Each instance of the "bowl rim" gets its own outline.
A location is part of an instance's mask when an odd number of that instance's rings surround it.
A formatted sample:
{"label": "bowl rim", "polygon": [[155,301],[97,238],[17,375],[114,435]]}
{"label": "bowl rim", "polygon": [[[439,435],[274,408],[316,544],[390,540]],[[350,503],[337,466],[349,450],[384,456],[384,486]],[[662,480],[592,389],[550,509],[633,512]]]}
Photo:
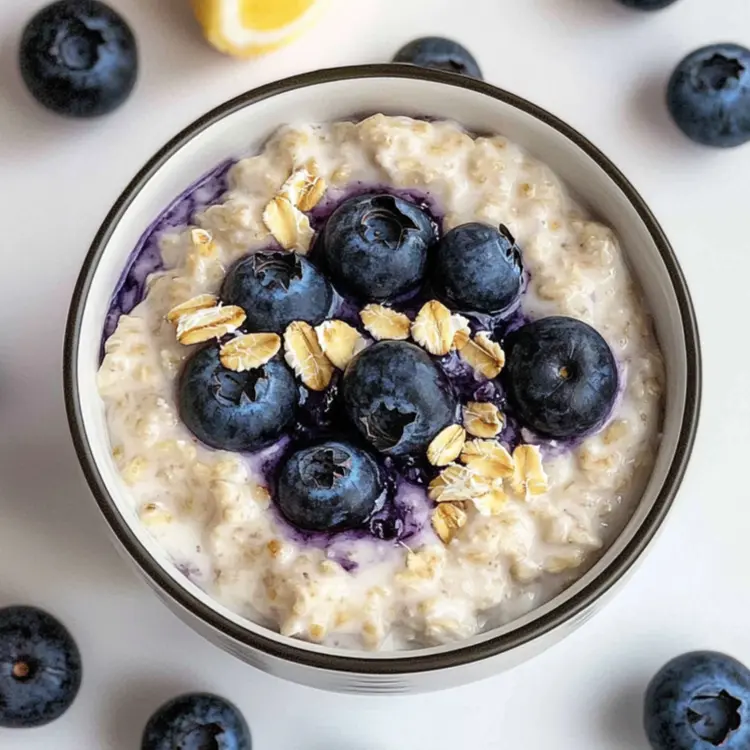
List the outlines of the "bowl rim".
{"label": "bowl rim", "polygon": [[[456,74],[409,65],[391,63],[330,68],[299,74],[255,88],[224,103],[194,121],[159,149],[121,193],[101,225],[87,253],[74,290],[66,324],[63,359],[64,396],[68,422],[78,459],[96,502],[117,539],[153,585],[208,626],[244,646],[288,662],[333,672],[392,676],[454,668],[481,661],[525,645],[570,621],[593,605],[626,574],[654,538],[672,504],[684,476],[694,443],[700,415],[702,369],[698,328],[692,301],[674,250],[645,201],[617,167],[581,133],[551,113],[525,99],[483,81]],[[578,593],[545,615],[508,633],[444,653],[420,655],[418,651],[406,657],[371,659],[357,655],[348,656],[310,651],[254,633],[230,621],[192,595],[168,575],[141,544],[111,498],[95,462],[84,427],[78,381],[79,333],[90,287],[100,259],[115,228],[142,187],[175,153],[207,128],[235,112],[266,99],[290,91],[326,83],[375,77],[415,79],[468,89],[510,105],[554,128],[596,162],[627,198],[644,223],[666,267],[682,318],[687,362],[685,403],[675,454],[655,503],[633,538],[607,568]]]}

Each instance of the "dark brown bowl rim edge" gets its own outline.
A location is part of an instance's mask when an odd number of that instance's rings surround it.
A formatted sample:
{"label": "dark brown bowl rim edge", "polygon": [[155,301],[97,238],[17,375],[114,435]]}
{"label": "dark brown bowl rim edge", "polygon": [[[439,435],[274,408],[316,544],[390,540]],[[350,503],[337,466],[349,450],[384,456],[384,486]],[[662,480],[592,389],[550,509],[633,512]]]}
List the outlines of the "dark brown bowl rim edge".
{"label": "dark brown bowl rim edge", "polygon": [[[65,405],[71,434],[82,470],[100,509],[120,543],[154,585],[171,597],[175,602],[226,637],[257,651],[293,664],[349,674],[393,676],[453,668],[484,660],[524,645],[569,622],[606,594],[631,568],[655,536],[673,502],[683,478],[694,443],[700,415],[702,368],[697,322],[687,284],[673,249],[647,204],[621,171],[582,134],[544,109],[516,95],[479,80],[445,72],[408,65],[382,64],[333,68],[304,73],[258,87],[220,105],[190,124],[158,151],[137,174],[116,201],[93,240],[76,283],[66,324],[63,363]],[[656,500],[633,539],[598,577],[558,608],[509,633],[445,653],[371,659],[310,651],[254,633],[218,614],[173,580],[148,553],[117,509],[98,470],[84,430],[77,380],[78,340],[82,317],[93,276],[112,232],[140,190],[160,167],[187,143],[210,126],[241,109],[268,98],[297,89],[332,82],[372,77],[416,79],[469,89],[491,97],[520,110],[549,125],[578,146],[601,167],[626,196],[649,231],[667,269],[683,320],[687,362],[687,380],[683,417],[675,455]]]}

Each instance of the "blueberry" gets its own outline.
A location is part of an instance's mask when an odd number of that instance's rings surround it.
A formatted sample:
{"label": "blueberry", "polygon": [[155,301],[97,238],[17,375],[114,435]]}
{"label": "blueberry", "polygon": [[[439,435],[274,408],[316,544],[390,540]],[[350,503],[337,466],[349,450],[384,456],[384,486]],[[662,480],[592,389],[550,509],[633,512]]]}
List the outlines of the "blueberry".
{"label": "blueberry", "polygon": [[553,315],[525,325],[509,334],[504,343],[506,363],[503,373],[507,397],[519,420],[540,434],[553,438],[560,439],[584,435],[603,422],[610,412],[616,398],[618,386],[617,365],[613,354],[606,342],[596,330],[578,319]]}
{"label": "blueberry", "polygon": [[351,361],[344,373],[342,381],[343,404],[351,421],[370,444],[384,454],[395,456],[418,453],[422,455],[433,438],[455,419],[457,402],[449,381],[439,366],[420,348],[410,343],[399,341],[381,341],[365,349]]}
{"label": "blueberry", "polygon": [[741,145],[750,139],[750,50],[735,44],[717,44],[701,48],[690,54],[681,61],[670,78],[667,90],[667,105],[676,124],[691,140],[704,145],[727,148]]}
{"label": "blueberry", "polygon": [[482,73],[476,60],[470,52],[460,44],[452,40],[440,37],[425,37],[411,41],[400,49],[394,57],[393,62],[400,63],[411,63],[422,67],[433,68],[466,75],[482,79]]}
{"label": "blueberry", "polygon": [[82,677],[82,666],[80,654],[75,642],[65,627],[48,613],[26,606],[12,606],[0,610],[0,727],[21,728],[42,726],[60,717],[72,704],[78,692]]}
{"label": "blueberry", "polygon": [[383,301],[415,288],[423,281],[428,249],[436,240],[435,229],[428,215],[416,205],[389,195],[370,195],[350,198],[339,206],[328,219],[323,235],[323,250],[328,267],[333,277],[341,286],[362,299]]}
{"label": "blueberry", "polygon": [[251,331],[283,333],[286,327],[295,320],[302,320],[314,325],[320,324],[329,315],[333,302],[333,290],[329,282],[314,265],[296,253],[290,252],[264,251],[252,254],[242,259],[229,270],[222,285],[221,296],[224,302],[242,307],[248,315],[244,326]]}
{"label": "blueberry", "polygon": [[645,10],[649,11],[662,9],[673,4],[677,0],[619,0],[620,3],[628,7],[640,10]]}
{"label": "blueberry", "polygon": [[144,730],[141,746],[141,750],[251,750],[251,737],[246,721],[240,712],[233,704],[218,696],[206,693],[192,693],[180,696],[167,702],[150,718]]}
{"label": "blueberry", "polygon": [[644,726],[653,750],[708,750],[719,747],[723,750],[747,750],[750,746],[750,670],[732,657],[717,652],[697,651],[679,656],[667,663],[650,682],[646,693],[644,707]]}
{"label": "blueberry", "polygon": [[22,35],[19,54],[20,67],[23,79],[32,95],[44,106],[59,114],[82,118],[104,115],[118,108],[129,96],[135,84],[138,72],[138,56],[135,38],[129,26],[121,16],[106,5],[95,0],[61,0],[43,8],[29,21]]}
{"label": "blueberry", "polygon": [[187,362],[180,378],[178,398],[180,417],[191,432],[201,441],[214,448],[236,451],[252,451],[261,448],[279,438],[295,417],[298,393],[293,374],[277,356],[262,367],[241,373],[228,370],[220,364],[218,347],[210,345],[195,353]]}
{"label": "blueberry", "polygon": [[384,486],[378,465],[368,453],[348,443],[337,441],[330,441],[300,450],[292,455],[283,466],[278,482],[277,501],[282,514],[297,528],[312,531],[339,531],[361,527],[382,503],[384,498]]}
{"label": "blueberry", "polygon": [[432,267],[432,282],[438,297],[449,306],[466,311],[499,314],[512,308],[520,297],[523,283],[523,266],[520,252],[513,237],[503,224],[498,229],[481,223],[467,223],[453,228],[443,236],[437,246]]}

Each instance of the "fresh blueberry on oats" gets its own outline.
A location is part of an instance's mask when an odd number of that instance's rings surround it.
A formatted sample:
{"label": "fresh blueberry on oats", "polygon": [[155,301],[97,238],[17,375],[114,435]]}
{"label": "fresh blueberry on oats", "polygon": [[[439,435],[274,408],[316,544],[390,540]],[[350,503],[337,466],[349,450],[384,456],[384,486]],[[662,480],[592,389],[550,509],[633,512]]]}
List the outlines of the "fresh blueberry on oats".
{"label": "fresh blueberry on oats", "polygon": [[699,49],[683,59],[672,74],[667,91],[667,102],[669,110],[676,124],[692,140],[703,145],[728,148],[740,145],[750,140],[750,50],[735,44],[716,44]]}
{"label": "fresh blueberry on oats", "polygon": [[710,750],[715,747],[724,750],[747,750],[750,746],[750,670],[732,657],[717,652],[697,651],[678,656],[666,664],[651,681],[646,692],[644,707],[644,727],[653,750]]}
{"label": "fresh blueberry on oats", "polygon": [[295,418],[298,398],[298,390],[292,373],[280,357],[274,358],[261,367],[244,372],[237,372],[227,369],[221,364],[218,346],[209,345],[195,353],[186,363],[179,382],[178,401],[180,417],[189,430],[200,440],[213,448],[236,451],[251,451],[259,449],[278,439]]}
{"label": "fresh blueberry on oats", "polygon": [[640,10],[647,10],[647,11],[663,9],[673,4],[677,0],[619,0],[620,3],[628,7]]}
{"label": "fresh blueberry on oats", "polygon": [[246,721],[238,709],[230,702],[218,696],[206,693],[191,693],[174,698],[162,706],[149,720],[144,730],[141,746],[141,750],[251,750],[251,736]]}
{"label": "fresh blueberry on oats", "polygon": [[433,68],[466,75],[481,79],[483,78],[480,68],[475,58],[464,46],[450,39],[439,37],[424,37],[411,41],[400,49],[394,57],[393,62],[398,63],[409,63],[422,67]]}
{"label": "fresh blueberry on oats", "polygon": [[138,56],[135,38],[129,26],[121,16],[106,5],[95,0],[62,0],[42,8],[28,23],[23,33],[20,46],[19,59],[22,76],[30,92],[42,105],[59,114],[83,118],[104,115],[118,108],[130,95],[138,76]]}
{"label": "fresh blueberry on oats", "polygon": [[618,386],[617,365],[612,351],[599,333],[586,323],[570,317],[552,316],[525,325],[509,334],[504,343],[506,361],[503,376],[508,400],[518,418],[524,425],[545,436],[560,439],[582,436],[603,422],[609,414],[616,398]]}
{"label": "fresh blueberry on oats", "polygon": [[361,527],[382,503],[384,496],[384,485],[377,462],[366,452],[348,443],[337,441],[329,441],[300,450],[291,455],[281,470],[277,490],[277,501],[282,514],[295,526],[303,530],[324,532],[339,531]]}
{"label": "fresh blueberry on oats", "polygon": [[508,229],[502,225],[498,228],[475,222],[454,227],[443,236],[437,246],[432,263],[432,283],[439,298],[448,306],[459,310],[495,314],[500,314],[512,308],[519,300],[523,284],[523,268],[520,250]]}
{"label": "fresh blueberry on oats", "polygon": [[322,273],[310,262],[296,253],[283,251],[266,251],[254,253],[242,259],[227,272],[221,291],[222,302],[242,307],[247,315],[245,326],[249,331],[283,333],[287,326],[295,320],[307,322],[314,326],[324,321],[331,311],[334,295],[331,285]]}
{"label": "fresh blueberry on oats", "polygon": [[75,641],[65,627],[49,614],[29,606],[14,606],[0,609],[0,727],[13,728],[25,728],[42,726],[60,717],[72,704],[78,692],[82,677],[81,657]]}
{"label": "fresh blueberry on oats", "polygon": [[385,301],[420,286],[424,276],[428,248],[436,241],[435,227],[427,213],[417,206],[404,200],[388,195],[366,195],[349,198],[337,208],[327,221],[323,237],[323,250],[330,273],[343,288],[364,300]]}
{"label": "fresh blueberry on oats", "polygon": [[432,439],[445,427],[455,421],[457,402],[451,384],[446,375],[427,353],[413,344],[401,341],[381,341],[367,348],[355,357],[344,372],[342,390],[344,407],[351,421],[369,444],[382,453],[393,456],[424,453]]}

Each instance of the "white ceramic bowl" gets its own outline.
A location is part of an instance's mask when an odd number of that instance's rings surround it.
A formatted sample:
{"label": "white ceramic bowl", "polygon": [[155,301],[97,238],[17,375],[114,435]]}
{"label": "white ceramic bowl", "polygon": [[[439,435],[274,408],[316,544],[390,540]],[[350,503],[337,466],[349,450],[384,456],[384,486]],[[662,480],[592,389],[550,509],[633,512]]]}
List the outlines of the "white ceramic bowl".
{"label": "white ceramic bowl", "polygon": [[[538,653],[588,619],[624,578],[651,542],[670,507],[685,470],[698,422],[701,377],[698,337],[691,300],[673,250],[643,200],[614,165],[577,131],[528,102],[480,81],[409,66],[386,65],[320,71],[277,82],[240,96],[204,116],[169,142],[132,181],[105,220],[84,263],[72,303],[65,343],[65,382],[68,416],[78,454],[92,491],[122,550],[171,610],[213,642],[251,664],[279,676],[321,688],[352,692],[416,692],[464,683],[495,673]],[[616,541],[587,573],[561,595],[516,622],[457,644],[408,652],[375,653],[337,650],[288,638],[246,620],[217,603],[179,573],[137,520],[111,456],[104,410],[96,388],[102,330],[112,292],[138,239],[165,207],[188,186],[224,160],[257,150],[277,126],[287,122],[334,120],[374,112],[454,119],[473,131],[500,133],[524,147],[559,174],[586,207],[616,230],[653,313],[657,335],[666,361],[667,381],[663,436],[651,479],[633,515]]]}

